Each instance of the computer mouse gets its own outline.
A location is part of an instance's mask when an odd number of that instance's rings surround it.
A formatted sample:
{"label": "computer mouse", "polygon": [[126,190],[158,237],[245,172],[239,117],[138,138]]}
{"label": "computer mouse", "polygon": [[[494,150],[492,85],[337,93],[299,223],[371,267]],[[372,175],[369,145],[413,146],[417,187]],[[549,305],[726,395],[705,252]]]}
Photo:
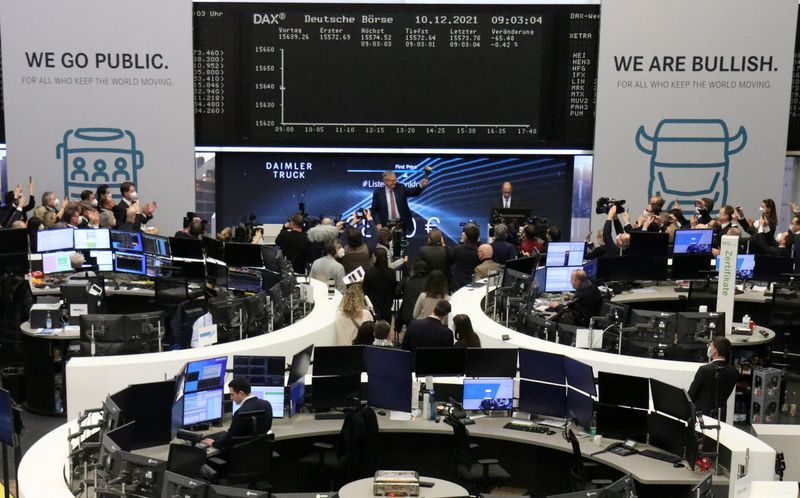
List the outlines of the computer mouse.
{"label": "computer mouse", "polygon": [[385,416],[386,414],[387,413],[383,410],[379,410],[377,413],[382,416]]}

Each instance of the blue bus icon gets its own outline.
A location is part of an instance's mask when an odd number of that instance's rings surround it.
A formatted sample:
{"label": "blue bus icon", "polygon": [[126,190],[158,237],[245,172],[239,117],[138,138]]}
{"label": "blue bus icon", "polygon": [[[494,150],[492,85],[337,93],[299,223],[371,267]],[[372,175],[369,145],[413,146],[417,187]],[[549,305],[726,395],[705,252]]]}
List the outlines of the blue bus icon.
{"label": "blue bus icon", "polygon": [[676,199],[680,202],[688,214],[693,210],[695,199],[702,197],[708,197],[714,199],[716,207],[727,203],[730,157],[741,151],[747,145],[747,132],[741,125],[735,135],[731,136],[725,122],[718,119],[663,119],[658,124],[652,136],[647,134],[644,126],[640,126],[636,134],[635,141],[639,150],[650,156],[650,178],[648,192],[649,197],[658,195],[666,198],[671,209]]}
{"label": "blue bus icon", "polygon": [[118,186],[127,181],[137,183],[138,170],[144,166],[142,151],[137,150],[135,136],[131,131],[114,128],[79,128],[65,132],[62,143],[56,146],[56,159],[63,159],[64,185],[65,194],[71,199],[79,200],[82,190],[95,190],[99,185],[108,184],[116,199],[121,197]]}

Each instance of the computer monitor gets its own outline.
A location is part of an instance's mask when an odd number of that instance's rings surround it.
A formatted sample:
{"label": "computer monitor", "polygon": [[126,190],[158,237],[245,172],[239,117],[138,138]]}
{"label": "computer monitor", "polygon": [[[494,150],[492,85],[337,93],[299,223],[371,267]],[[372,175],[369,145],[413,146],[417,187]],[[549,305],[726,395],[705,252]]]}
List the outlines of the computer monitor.
{"label": "computer monitor", "polygon": [[463,376],[465,373],[465,364],[466,354],[464,348],[448,348],[417,348],[414,353],[415,369],[416,376]]}
{"label": "computer monitor", "polygon": [[552,242],[548,243],[545,263],[547,267],[578,267],[583,265],[585,245],[582,241],[580,242]]}
{"label": "computer monitor", "polygon": [[184,392],[187,393],[209,389],[222,388],[226,372],[227,356],[218,357],[188,362],[185,369]]}
{"label": "computer monitor", "polygon": [[597,277],[598,280],[608,282],[620,282],[634,280],[636,277],[631,256],[616,256],[612,257],[606,257],[598,258]]}
{"label": "computer monitor", "polygon": [[236,487],[217,485],[212,484],[209,487],[206,498],[269,498],[273,495],[266,491],[253,490]]}
{"label": "computer monitor", "polygon": [[598,273],[599,261],[602,258],[596,258],[589,261],[583,265],[583,270],[586,272],[587,276],[594,280],[597,278]]}
{"label": "computer monitor", "polygon": [[694,415],[695,411],[692,403],[686,391],[682,389],[651,378],[650,381],[654,409],[658,412],[672,416],[681,420],[690,420]]}
{"label": "computer monitor", "polygon": [[183,398],[183,422],[184,427],[222,419],[223,388],[218,388],[201,391],[191,392],[185,392]]}
{"label": "computer monitor", "polygon": [[139,275],[146,275],[146,262],[144,254],[116,251],[114,255],[114,271]]}
{"label": "computer monitor", "polygon": [[364,369],[369,376],[375,376],[405,380],[411,378],[412,353],[397,349],[369,346],[365,346],[363,350],[363,357]]}
{"label": "computer monitor", "polygon": [[519,410],[533,414],[552,417],[564,418],[566,414],[566,394],[567,388],[564,386],[547,384],[536,382],[521,380],[519,390]]}
{"label": "computer monitor", "polygon": [[628,251],[628,255],[657,256],[669,256],[669,234],[664,232],[633,231],[630,235],[630,243]]}
{"label": "computer monitor", "polygon": [[171,410],[170,430],[171,430],[171,440],[175,439],[177,435],[178,430],[182,427],[183,423],[183,393],[181,392],[172,405]]}
{"label": "computer monitor", "polygon": [[111,246],[114,250],[118,250],[130,252],[142,252],[143,248],[142,245],[141,232],[133,232],[110,229]]}
{"label": "computer monitor", "polygon": [[628,498],[637,496],[635,486],[635,482],[630,473],[629,475],[624,476],[607,487],[604,491],[603,498]]}
{"label": "computer monitor", "polygon": [[169,238],[167,237],[143,233],[141,234],[142,240],[143,252],[147,254],[168,258],[171,256],[171,252],[169,242]]}
{"label": "computer monitor", "polygon": [[57,251],[72,250],[74,242],[73,237],[73,228],[66,228],[62,229],[54,229],[42,230],[35,232],[37,237],[36,248],[37,252],[41,253],[53,251]]}
{"label": "computer monitor", "polygon": [[[27,229],[23,228],[16,229],[4,229],[0,230],[0,254],[10,254],[29,253],[29,238]],[[36,234],[43,233],[47,231],[40,231]]]}
{"label": "computer monitor", "polygon": [[566,375],[564,365],[564,356],[557,354],[539,351],[524,349],[519,349],[519,371],[521,379],[533,380],[563,385],[566,385]]}
{"label": "computer monitor", "polygon": [[538,256],[531,256],[518,258],[505,261],[505,268],[519,272],[523,274],[531,275],[536,268],[540,257]]}
{"label": "computer monitor", "polygon": [[170,498],[174,497],[187,498],[206,498],[207,494],[208,484],[205,482],[196,478],[188,477],[165,470],[161,498]]}
{"label": "computer monitor", "polygon": [[314,348],[313,369],[313,376],[342,375],[360,375],[364,369],[363,364],[363,346],[326,346]]}
{"label": "computer monitor", "polygon": [[105,249],[106,250],[111,249],[111,242],[109,229],[103,228],[92,229],[79,229],[73,230],[74,242],[74,249],[79,250]]}
{"label": "computer monitor", "polygon": [[134,446],[134,440],[136,433],[135,427],[137,422],[132,421],[104,432],[104,435],[114,442],[117,450],[131,451]]}
{"label": "computer monitor", "polygon": [[[251,395],[269,402],[272,408],[272,416],[276,419],[284,418],[285,388],[282,386],[265,386],[251,385]],[[232,412],[235,414],[241,406],[241,405],[234,403],[232,405]]]}
{"label": "computer monitor", "polygon": [[287,385],[294,384],[297,380],[304,379],[308,372],[314,348],[313,344],[312,344],[293,356],[289,371],[289,377],[288,375]]}
{"label": "computer monitor", "polygon": [[256,293],[261,292],[263,288],[262,274],[262,270],[239,267],[233,267],[229,266],[227,270],[227,288],[231,290]]}
{"label": "computer monitor", "polygon": [[635,326],[639,326],[643,333],[636,335],[640,339],[667,340],[672,341],[676,330],[676,313],[633,309],[631,310],[630,325]]}
{"label": "computer monitor", "polygon": [[285,375],[286,359],[284,356],[251,356],[233,355],[233,375],[247,378],[251,386],[278,386],[283,387]]}
{"label": "computer monitor", "polygon": [[481,410],[486,411],[513,410],[513,378],[490,378],[465,378],[463,381],[463,401],[462,405],[465,410]]}
{"label": "computer monitor", "polygon": [[707,254],[711,253],[713,238],[713,229],[677,229],[674,234],[674,254],[696,254],[700,253]]}
{"label": "computer monitor", "polygon": [[688,494],[687,498],[713,498],[712,487],[712,475],[710,474],[699,483],[692,488]]}
{"label": "computer monitor", "polygon": [[605,300],[604,300],[600,309],[600,316],[604,316],[616,322],[624,324],[628,323],[630,312],[630,306],[625,304],[621,304]]}
{"label": "computer monitor", "polygon": [[754,280],[764,282],[784,282],[789,280],[788,274],[794,274],[794,259],[786,257],[757,254],[755,257]]}
{"label": "computer monitor", "polygon": [[120,470],[119,475],[124,476],[121,481],[130,487],[126,488],[134,495],[141,496],[155,496],[156,490],[161,491],[163,486],[164,473],[166,469],[167,462],[147,456],[135,454],[125,451],[120,451],[118,455]]}
{"label": "computer monitor", "polygon": [[577,270],[582,270],[582,266],[566,267],[554,267],[548,266],[545,270],[546,274],[544,291],[550,293],[571,292],[575,290],[572,284],[572,273]]}
{"label": "computer monitor", "polygon": [[188,281],[201,283],[205,282],[206,277],[205,268],[205,263],[201,260],[179,260],[173,259],[172,265],[175,268],[178,275],[183,277]]}
{"label": "computer monitor", "polygon": [[312,379],[312,408],[316,411],[354,406],[357,404],[361,394],[361,376],[360,375],[338,376],[314,376]]}
{"label": "computer monitor", "polygon": [[217,339],[218,343],[222,343],[234,341],[246,337],[247,331],[247,304],[245,298],[230,298],[223,296],[208,300],[208,310],[211,314],[213,323],[217,326]]}
{"label": "computer monitor", "polygon": [[64,251],[60,252],[51,252],[42,254],[42,272],[47,275],[59,273],[67,273],[73,271],[70,260],[71,251]]}
{"label": "computer monitor", "polygon": [[725,313],[709,312],[680,312],[677,316],[677,322],[676,327],[678,342],[701,342],[706,343],[710,341],[712,336],[725,335]]}
{"label": "computer monitor", "polygon": [[597,394],[594,379],[593,370],[591,366],[568,357],[564,357],[564,370],[566,374],[566,379],[569,386],[589,395],[594,397]]}
{"label": "computer monitor", "polygon": [[502,275],[502,280],[499,284],[503,287],[509,288],[511,296],[518,296],[525,293],[532,282],[533,278],[531,273],[525,273],[506,267],[504,267]]}
{"label": "computer monitor", "polygon": [[[649,413],[647,419],[647,430],[649,437],[649,445],[659,448],[680,457],[684,457],[687,439],[689,432],[685,423],[681,421],[656,413]],[[693,426],[690,432],[694,432]]]}
{"label": "computer monitor", "polygon": [[708,254],[702,253],[700,254],[674,254],[672,258],[672,269],[671,276],[673,280],[698,280],[706,278],[711,269],[711,259]]}
{"label": "computer monitor", "polygon": [[293,417],[294,415],[298,414],[305,404],[305,378],[300,378],[288,386],[289,398],[289,417]]}
{"label": "computer monitor", "polygon": [[148,277],[155,278],[169,278],[172,274],[173,267],[172,266],[171,259],[148,254],[145,254],[145,273]]}
{"label": "computer monitor", "polygon": [[599,401],[604,404],[609,405],[640,408],[647,410],[649,407],[649,379],[641,377],[632,376],[600,371],[598,374],[598,379]]}
{"label": "computer monitor", "polygon": [[467,348],[465,360],[465,376],[470,377],[516,377],[517,371],[517,362],[518,350],[515,348]]}
{"label": "computer monitor", "polygon": [[[750,280],[754,279],[755,263],[755,254],[737,254],[736,271],[736,280]],[[720,257],[719,254],[716,258],[716,269],[718,272],[721,266],[720,261]]]}
{"label": "computer monitor", "polygon": [[654,256],[632,255],[627,257],[631,270],[631,279],[641,281],[645,280],[662,281],[667,279],[668,269],[668,256]]}
{"label": "computer monitor", "polygon": [[548,319],[547,317],[538,315],[536,312],[532,312],[525,317],[525,323],[523,333],[535,337],[546,340],[554,340],[556,335],[557,327],[557,323]]}
{"label": "computer monitor", "polygon": [[[89,253],[90,258],[94,258],[94,267],[96,267],[97,271],[105,272],[109,272],[113,271],[113,251],[109,250],[91,250]],[[88,269],[93,266],[87,264],[90,262],[88,260],[83,266]]]}
{"label": "computer monitor", "polygon": [[172,254],[172,257],[193,260],[203,260],[203,247],[200,239],[184,237],[169,237],[169,243]]}
{"label": "computer monitor", "polygon": [[591,427],[594,410],[594,402],[592,398],[578,391],[568,388],[566,400],[566,417],[576,419],[579,425],[585,429]]}
{"label": "computer monitor", "polygon": [[163,311],[154,311],[125,315],[125,354],[134,354],[160,352],[160,340],[166,332],[166,325]]}
{"label": "computer monitor", "polygon": [[207,259],[205,263],[205,278],[207,282],[219,287],[228,287],[228,267],[223,263],[219,263],[215,260]]}
{"label": "computer monitor", "polygon": [[229,243],[225,243],[225,249],[224,260],[229,267],[243,267],[262,268],[264,265],[261,249],[259,244],[241,243]]}
{"label": "computer monitor", "polygon": [[80,346],[82,355],[93,355],[102,356],[124,354],[125,342],[124,315],[91,314],[93,315],[81,315],[79,319],[80,333]]}
{"label": "computer monitor", "polygon": [[647,442],[647,410],[642,410],[599,403],[596,406],[596,422],[597,434],[601,435],[605,438],[625,440],[632,439],[641,442]]}
{"label": "computer monitor", "polygon": [[202,467],[206,464],[207,454],[205,450],[188,444],[170,444],[166,470],[188,477],[195,478],[202,478]]}
{"label": "computer monitor", "polygon": [[367,387],[367,399],[370,406],[374,407],[403,412],[411,412],[412,400],[412,381],[411,377],[402,379],[397,377],[393,377],[374,375],[369,375]]}
{"label": "computer monitor", "polygon": [[200,240],[203,251],[205,255],[206,259],[212,259],[221,263],[225,261],[224,242],[218,240],[214,238],[203,235]]}

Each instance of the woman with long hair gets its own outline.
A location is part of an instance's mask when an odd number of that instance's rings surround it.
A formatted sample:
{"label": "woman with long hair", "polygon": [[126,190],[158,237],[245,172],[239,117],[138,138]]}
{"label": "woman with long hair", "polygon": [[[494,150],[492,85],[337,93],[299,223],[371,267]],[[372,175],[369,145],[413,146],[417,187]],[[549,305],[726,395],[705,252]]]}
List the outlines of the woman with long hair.
{"label": "woman with long hair", "polygon": [[423,292],[419,296],[415,304],[413,316],[414,319],[426,318],[432,313],[433,309],[438,301],[443,299],[448,301],[450,300],[448,283],[447,278],[441,270],[433,270],[428,276]]}
{"label": "woman with long hair", "polygon": [[453,317],[454,333],[456,341],[455,343],[455,347],[481,347],[480,337],[476,334],[472,326],[470,318],[465,314],[458,314]]}
{"label": "woman with long hair", "polygon": [[348,287],[343,296],[339,307],[336,313],[335,327],[338,345],[352,345],[353,341],[357,335],[358,329],[363,322],[373,320],[372,314],[366,304],[365,298],[362,287],[359,282]]}

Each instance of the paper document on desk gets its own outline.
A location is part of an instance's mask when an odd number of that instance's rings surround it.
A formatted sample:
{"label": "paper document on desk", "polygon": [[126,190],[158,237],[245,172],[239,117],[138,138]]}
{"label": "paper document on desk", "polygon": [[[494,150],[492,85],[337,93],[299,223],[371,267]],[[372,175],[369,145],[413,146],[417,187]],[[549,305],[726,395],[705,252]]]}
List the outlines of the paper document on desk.
{"label": "paper document on desk", "polygon": [[631,293],[636,294],[653,294],[657,293],[657,290],[653,288],[647,287],[643,288],[641,288],[631,289]]}
{"label": "paper document on desk", "polygon": [[586,349],[602,349],[603,332],[602,330],[582,329],[577,329],[576,334],[576,347]]}
{"label": "paper document on desk", "polygon": [[60,329],[46,328],[41,328],[36,330],[36,335],[46,336],[50,336],[55,335],[60,332]]}
{"label": "paper document on desk", "polygon": [[411,413],[407,412],[391,410],[390,413],[390,420],[403,421],[410,421],[411,419]]}
{"label": "paper document on desk", "polygon": [[66,335],[78,335],[80,332],[80,326],[78,325],[65,325],[63,328],[63,334]]}

